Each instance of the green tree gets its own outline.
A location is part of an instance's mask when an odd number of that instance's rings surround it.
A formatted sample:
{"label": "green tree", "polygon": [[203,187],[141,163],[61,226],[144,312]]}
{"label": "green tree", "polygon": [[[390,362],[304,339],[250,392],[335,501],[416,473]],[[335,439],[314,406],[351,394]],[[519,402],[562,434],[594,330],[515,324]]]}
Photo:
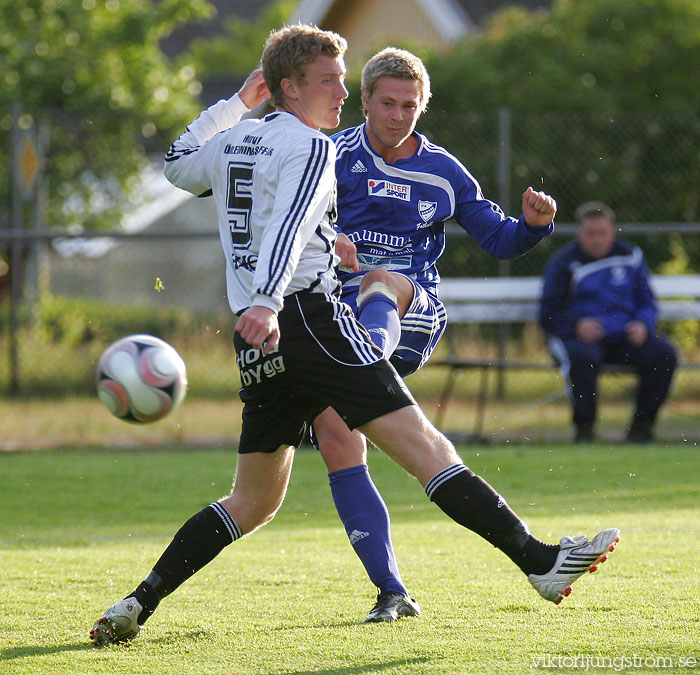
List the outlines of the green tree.
{"label": "green tree", "polygon": [[425,128],[460,157],[483,180],[486,194],[495,194],[497,108],[505,105],[511,112],[512,180],[511,209],[518,208],[521,189],[529,183],[551,192],[559,202],[559,221],[572,221],[575,208],[585,200],[598,199],[611,203],[622,222],[700,221],[700,165],[698,151],[700,144],[700,89],[694,84],[700,77],[700,3],[695,0],[556,0],[549,11],[530,12],[516,7],[495,15],[482,35],[461,44],[447,55],[433,57],[429,64],[435,94],[430,107],[441,114],[426,117]]}
{"label": "green tree", "polygon": [[197,72],[202,79],[217,76],[238,76],[243,77],[259,65],[260,58],[264,44],[270,32],[286,23],[298,3],[294,0],[276,0],[264,9],[256,19],[249,21],[233,16],[224,21],[224,34],[216,37],[204,39],[200,38],[193,40],[184,59],[195,67]]}
{"label": "green tree", "polygon": [[[68,2],[53,0],[25,0],[21,3],[0,2],[0,143],[3,153],[9,149],[9,135],[12,125],[11,104],[18,101],[24,114],[19,123],[25,127],[40,123],[49,129],[48,175],[49,199],[47,218],[49,226],[114,227],[125,199],[138,193],[137,174],[144,167],[149,144],[162,150],[187,120],[197,113],[196,95],[200,90],[192,66],[174,66],[161,51],[158,42],[180,24],[210,15],[212,7],[204,0],[87,0]],[[0,188],[3,204],[9,204],[9,162],[0,164]]]}
{"label": "green tree", "polygon": [[595,113],[611,116],[623,114],[666,114],[697,115],[700,111],[700,88],[692,84],[700,78],[700,4],[695,0],[556,0],[549,11],[529,12],[521,8],[514,8],[495,14],[483,35],[466,41],[445,57],[436,57],[430,64],[436,94],[434,103],[454,111],[482,111],[505,105],[521,111]]}

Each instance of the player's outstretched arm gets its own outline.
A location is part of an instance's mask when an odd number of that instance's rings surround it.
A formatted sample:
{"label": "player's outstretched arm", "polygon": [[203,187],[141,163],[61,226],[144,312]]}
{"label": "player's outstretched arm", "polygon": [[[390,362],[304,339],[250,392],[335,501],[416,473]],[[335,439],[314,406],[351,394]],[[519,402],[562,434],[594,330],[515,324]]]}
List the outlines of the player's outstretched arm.
{"label": "player's outstretched arm", "polygon": [[277,315],[272,309],[259,305],[254,305],[244,312],[240,317],[236,325],[235,329],[247,343],[258,349],[263,349],[266,355],[275,349],[280,339],[280,334]]}
{"label": "player's outstretched arm", "polygon": [[526,223],[531,226],[536,227],[547,227],[553,221],[557,207],[556,202],[552,197],[541,191],[535,191],[532,187],[528,187],[522,197],[522,212]]}

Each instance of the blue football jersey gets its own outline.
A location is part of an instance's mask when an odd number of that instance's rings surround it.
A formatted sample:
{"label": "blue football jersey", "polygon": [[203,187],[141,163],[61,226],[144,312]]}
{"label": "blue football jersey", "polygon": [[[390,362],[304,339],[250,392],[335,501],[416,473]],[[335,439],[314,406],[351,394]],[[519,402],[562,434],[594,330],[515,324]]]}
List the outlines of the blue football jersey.
{"label": "blue football jersey", "polygon": [[540,309],[539,321],[545,332],[566,339],[574,338],[576,334],[576,322],[582,318],[596,318],[602,324],[607,341],[621,341],[625,339],[626,327],[630,321],[643,321],[651,334],[655,331],[657,315],[656,301],[650,286],[650,273],[641,249],[623,240],[617,239],[606,256],[596,260],[590,258],[575,241],[558,250],[552,257],[546,267]]}
{"label": "blue football jersey", "polygon": [[338,193],[338,217],[336,228],[347,235],[357,248],[360,274],[340,269],[339,274],[344,287],[348,290],[359,283],[357,277],[371,269],[378,267],[402,273],[414,279],[428,290],[435,293],[439,278],[436,262],[445,248],[445,222],[453,218],[475,239],[484,250],[499,258],[513,258],[525,253],[553,231],[553,227],[530,227],[523,220],[507,217],[497,205],[484,197],[477,181],[455,157],[417,132],[418,147],[413,156],[388,164],[370,147],[364,123],[332,135],[337,148],[336,174]]}

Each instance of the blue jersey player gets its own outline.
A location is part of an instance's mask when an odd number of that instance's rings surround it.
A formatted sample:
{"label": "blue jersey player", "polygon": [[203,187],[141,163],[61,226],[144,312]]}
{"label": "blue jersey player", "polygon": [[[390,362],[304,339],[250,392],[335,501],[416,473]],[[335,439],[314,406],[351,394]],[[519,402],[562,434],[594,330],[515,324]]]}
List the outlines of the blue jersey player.
{"label": "blue jersey player", "polygon": [[[341,257],[342,299],[350,305],[377,345],[402,376],[413,373],[426,362],[446,328],[446,311],[438,296],[440,278],[436,264],[445,246],[445,222],[454,218],[485,251],[499,258],[513,258],[523,254],[552,232],[556,205],[552,197],[528,188],[522,199],[522,213],[518,219],[505,216],[499,206],[485,198],[477,181],[455,157],[414,130],[430,99],[430,79],[421,59],[406,51],[387,47],[369,60],[362,72],[362,100],[366,123],[333,135],[337,150],[336,170],[338,197],[337,252]],[[351,542],[379,593],[376,604],[364,622],[392,621],[401,616],[419,616],[420,608],[410,597],[400,576],[392,545],[388,510],[370,478],[366,461],[366,443],[360,431],[351,431],[331,407],[314,420],[314,434],[327,467],[334,500]]]}

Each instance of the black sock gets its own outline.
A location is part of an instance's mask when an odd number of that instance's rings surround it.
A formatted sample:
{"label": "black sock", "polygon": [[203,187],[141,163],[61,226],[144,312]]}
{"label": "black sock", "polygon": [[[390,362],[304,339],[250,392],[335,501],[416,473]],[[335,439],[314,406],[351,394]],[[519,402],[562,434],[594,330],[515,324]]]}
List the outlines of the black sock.
{"label": "black sock", "polygon": [[461,525],[475,532],[502,551],[527,574],[541,574],[550,570],[555,562],[559,547],[545,544],[531,535],[527,526],[508,506],[504,499],[483,479],[461,464],[457,464],[441,471],[429,481],[425,488],[428,497],[450,517]]}
{"label": "black sock", "polygon": [[557,556],[560,550],[560,545],[547,544],[530,535],[528,540],[521,550],[517,559],[513,558],[514,561],[525,574],[535,574],[540,575],[549,572],[555,564]]}
{"label": "black sock", "polygon": [[216,557],[226,546],[242,536],[240,528],[222,505],[216,502],[193,516],[182,526],[154,566],[152,571],[148,576],[130,595],[136,598],[144,609],[138,617],[138,622],[141,626],[153,613],[161,600],[176,589],[200,569]]}

